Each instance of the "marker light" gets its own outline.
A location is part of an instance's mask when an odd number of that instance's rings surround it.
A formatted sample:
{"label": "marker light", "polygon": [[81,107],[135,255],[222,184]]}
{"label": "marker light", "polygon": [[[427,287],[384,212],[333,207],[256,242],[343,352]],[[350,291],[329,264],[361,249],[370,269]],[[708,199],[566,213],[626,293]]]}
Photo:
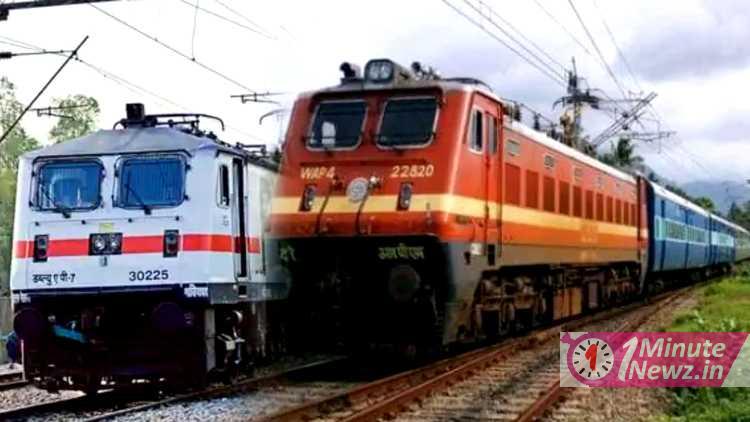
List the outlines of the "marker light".
{"label": "marker light", "polygon": [[48,257],[48,250],[49,240],[48,235],[36,235],[34,239],[34,252],[33,258],[34,262],[46,262]]}
{"label": "marker light", "polygon": [[401,184],[398,198],[397,209],[400,210],[408,210],[411,204],[411,200],[413,191],[413,186],[411,182],[406,182]]}
{"label": "marker light", "polygon": [[180,236],[178,230],[167,230],[164,232],[163,251],[163,257],[175,257],[178,255],[180,248],[179,242]]}
{"label": "marker light", "polygon": [[316,193],[316,185],[311,184],[306,186],[302,196],[300,207],[300,211],[309,211],[312,209]]}

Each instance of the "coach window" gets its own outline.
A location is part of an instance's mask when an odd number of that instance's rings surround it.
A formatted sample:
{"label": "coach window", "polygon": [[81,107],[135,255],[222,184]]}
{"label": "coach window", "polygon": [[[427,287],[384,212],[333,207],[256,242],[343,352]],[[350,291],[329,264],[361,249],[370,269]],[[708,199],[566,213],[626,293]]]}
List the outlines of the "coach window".
{"label": "coach window", "polygon": [[219,206],[226,207],[230,206],[230,194],[229,175],[229,171],[227,165],[221,165],[219,168]]}
{"label": "coach window", "polygon": [[521,152],[521,147],[520,143],[516,141],[511,139],[507,139],[505,143],[505,147],[508,155],[511,156],[519,156]]}
{"label": "coach window", "polygon": [[614,221],[614,215],[613,198],[607,195],[606,200],[606,219],[609,223]]}
{"label": "coach window", "polygon": [[475,110],[472,115],[470,139],[470,149],[474,151],[481,152],[483,147],[483,139],[484,135],[483,124],[483,114],[480,110]]}
{"label": "coach window", "polygon": [[366,105],[364,101],[331,101],[322,102],[318,105],[310,132],[307,138],[307,144],[309,148],[326,150],[331,149],[351,149],[356,147],[360,142],[365,117]]}

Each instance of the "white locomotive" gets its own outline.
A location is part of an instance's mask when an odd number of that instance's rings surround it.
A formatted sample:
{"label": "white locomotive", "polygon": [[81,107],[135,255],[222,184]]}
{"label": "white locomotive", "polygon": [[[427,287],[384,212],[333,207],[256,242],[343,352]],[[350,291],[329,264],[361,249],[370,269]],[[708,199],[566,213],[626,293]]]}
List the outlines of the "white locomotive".
{"label": "white locomotive", "polygon": [[86,136],[25,154],[20,162],[16,203],[11,289],[14,306],[14,328],[23,341],[27,376],[50,389],[79,389],[93,391],[105,386],[121,386],[140,380],[203,381],[209,372],[239,370],[256,355],[265,355],[275,342],[273,329],[267,319],[286,294],[287,285],[267,283],[263,236],[277,169],[263,148],[252,149],[219,141],[215,135],[200,130],[199,119],[214,117],[200,114],[146,115],[142,104],[128,104],[126,117],[111,130],[102,130]]}

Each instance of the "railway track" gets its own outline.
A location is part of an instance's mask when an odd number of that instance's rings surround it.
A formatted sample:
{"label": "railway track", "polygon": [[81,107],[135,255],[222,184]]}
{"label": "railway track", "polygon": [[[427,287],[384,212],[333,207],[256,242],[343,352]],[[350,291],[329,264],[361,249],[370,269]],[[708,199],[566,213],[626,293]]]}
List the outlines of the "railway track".
{"label": "railway track", "polygon": [[[560,386],[559,373],[554,377],[550,377],[543,391],[538,395],[537,399],[526,408],[517,419],[518,422],[530,422],[538,420],[548,411],[552,409],[556,404],[565,399],[572,389],[567,389]],[[655,305],[651,305],[651,311],[641,315],[634,319],[626,321],[619,326],[615,331],[624,332],[636,331],[641,326],[653,315],[661,309],[661,307],[677,300],[683,292],[679,292],[666,298],[659,302],[659,306]]]}
{"label": "railway track", "polygon": [[283,384],[292,379],[310,377],[345,360],[342,356],[304,364],[263,376],[247,379],[228,385],[215,385],[203,390],[175,395],[159,399],[147,399],[145,394],[126,394],[121,392],[103,391],[94,396],[81,396],[44,402],[0,411],[0,420],[25,420],[31,418],[46,419],[47,416],[55,416],[64,420],[102,421],[136,412],[182,402],[201,400],[208,400],[214,398],[243,393],[263,388],[271,388],[276,385]]}
{"label": "railway track", "polygon": [[[527,375],[534,375],[536,381],[524,387],[525,395],[530,398],[520,408],[516,406],[502,414],[510,420],[516,419],[526,421],[535,420],[564,396],[565,390],[559,388],[559,334],[562,330],[573,331],[618,318],[634,317],[616,326],[608,326],[604,330],[633,330],[664,305],[676,299],[689,288],[659,295],[645,305],[640,302],[537,330],[519,338],[511,338],[498,344],[467,352],[400,373],[346,383],[325,382],[341,374],[343,358],[327,359],[230,385],[215,386],[201,391],[171,396],[158,400],[119,396],[111,392],[100,393],[95,399],[84,396],[44,403],[0,412],[0,420],[17,420],[54,414],[66,420],[74,419],[92,422],[112,419],[128,415],[134,416],[179,404],[192,403],[202,405],[216,399],[226,400],[234,396],[263,396],[261,402],[265,409],[253,415],[249,406],[245,406],[245,419],[282,421],[318,419],[356,421],[403,415],[404,410],[434,394],[459,385],[462,381],[479,376],[493,376],[502,378],[521,367],[531,368]],[[535,363],[533,358],[546,346],[548,353]],[[511,380],[507,386],[510,391],[518,388]],[[430,416],[436,419],[441,419],[439,412]],[[450,418],[447,411],[442,417]]]}
{"label": "railway track", "polygon": [[[539,330],[521,338],[511,339],[496,345],[476,350],[430,364],[426,366],[360,385],[348,390],[279,411],[262,419],[272,421],[326,420],[367,421],[398,416],[403,417],[402,411],[435,393],[447,390],[470,378],[486,376],[488,383],[494,377],[507,378],[521,367],[532,367],[530,371],[520,377],[535,380],[527,386],[528,407],[510,405],[499,411],[501,419],[530,421],[535,419],[563,395],[559,387],[559,334],[561,330],[572,331],[636,313],[635,317],[616,327],[610,326],[606,330],[632,330],[663,306],[683,294],[686,289],[660,295],[644,306],[641,302]],[[452,418],[450,412],[415,415],[414,420]],[[548,348],[540,360],[533,352],[540,347]],[[516,390],[517,382],[509,381],[507,387],[508,391]],[[461,403],[464,408],[472,407],[472,403]]]}

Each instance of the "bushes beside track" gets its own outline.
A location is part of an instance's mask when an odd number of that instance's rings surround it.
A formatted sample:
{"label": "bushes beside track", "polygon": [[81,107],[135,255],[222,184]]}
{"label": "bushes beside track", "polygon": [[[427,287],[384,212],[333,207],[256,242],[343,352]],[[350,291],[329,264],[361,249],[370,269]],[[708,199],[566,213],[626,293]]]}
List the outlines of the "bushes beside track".
{"label": "bushes beside track", "polygon": [[[677,316],[670,327],[665,328],[665,331],[698,332],[716,331],[729,332],[750,332],[750,265],[741,266],[736,275],[702,288],[699,294],[699,304],[695,309]],[[669,413],[656,419],[663,421],[750,421],[750,388],[672,388],[673,403]]]}

